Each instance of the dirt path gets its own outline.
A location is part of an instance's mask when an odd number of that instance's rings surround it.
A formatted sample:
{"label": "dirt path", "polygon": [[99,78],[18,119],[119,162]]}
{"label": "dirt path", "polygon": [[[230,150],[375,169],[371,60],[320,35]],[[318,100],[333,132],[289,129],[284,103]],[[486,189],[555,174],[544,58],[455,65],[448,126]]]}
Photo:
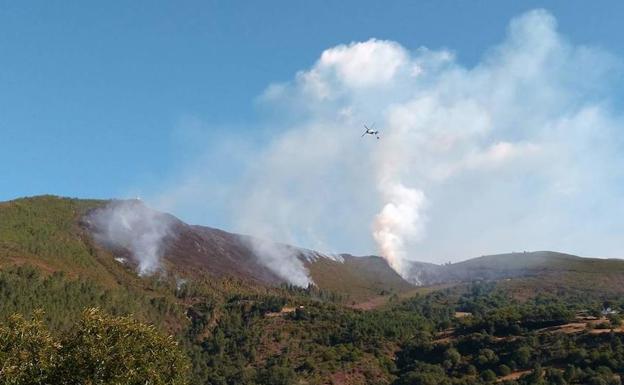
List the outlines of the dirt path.
{"label": "dirt path", "polygon": [[522,376],[531,372],[531,370],[523,370],[519,371],[513,372],[505,376],[500,377],[495,381],[500,382],[512,380],[516,380],[520,378]]}

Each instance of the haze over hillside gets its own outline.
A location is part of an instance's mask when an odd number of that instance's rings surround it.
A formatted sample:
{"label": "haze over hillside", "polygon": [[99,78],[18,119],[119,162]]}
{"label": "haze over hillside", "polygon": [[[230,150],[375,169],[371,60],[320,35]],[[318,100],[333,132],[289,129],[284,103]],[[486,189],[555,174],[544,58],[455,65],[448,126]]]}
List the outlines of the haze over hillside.
{"label": "haze over hillside", "polygon": [[0,6],[0,218],[0,385],[622,385],[624,374],[624,154],[624,42],[621,38],[624,3],[549,2],[545,10],[524,2],[380,1],[363,0],[272,2],[215,1],[118,3],[114,2],[3,2]]}
{"label": "haze over hillside", "polygon": [[[213,165],[223,163],[231,143],[207,140],[211,146],[187,175],[177,176],[165,191],[144,190],[144,195],[186,218],[205,218],[209,223],[212,211],[223,215],[228,228],[272,240],[311,248],[363,255],[376,254],[386,258],[395,269],[406,275],[409,260],[439,263],[510,250],[564,250],[574,254],[619,257],[624,241],[616,232],[624,215],[620,199],[624,158],[622,154],[622,117],[611,107],[620,89],[612,56],[598,47],[587,47],[562,33],[554,15],[541,8],[514,17],[505,30],[491,36],[490,45],[475,63],[465,64],[453,48],[423,47],[402,42],[372,38],[329,46],[284,81],[271,83],[260,97],[260,109],[278,112],[265,124],[275,128],[258,149],[251,142],[236,165],[240,178]],[[375,123],[381,137],[361,136],[363,125]],[[209,127],[208,122],[196,122],[200,128]]]}
{"label": "haze over hillside", "polygon": [[[363,300],[381,295],[408,292],[416,286],[444,285],[475,281],[502,281],[512,279],[522,282],[538,279],[531,285],[543,287],[546,283],[580,289],[587,284],[587,279],[595,280],[594,287],[616,292],[624,274],[624,261],[583,258],[554,252],[528,252],[486,256],[451,264],[439,265],[411,261],[409,274],[404,278],[392,269],[384,259],[376,256],[359,257],[346,254],[333,255],[259,239],[249,235],[239,235],[208,227],[187,224],[170,215],[152,210],[140,201],[91,201],[43,196],[1,203],[1,211],[4,216],[5,233],[16,226],[33,226],[40,222],[11,224],[7,219],[24,211],[41,218],[42,223],[61,221],[68,224],[55,237],[77,237],[79,241],[73,248],[91,249],[93,240],[109,257],[101,256],[93,260],[85,254],[85,261],[77,265],[74,259],[60,259],[31,252],[19,253],[24,246],[9,240],[11,235],[2,242],[5,261],[28,261],[52,270],[71,271],[84,271],[89,277],[97,273],[98,268],[86,272],[82,266],[86,263],[95,267],[102,263],[137,272],[141,275],[166,274],[182,277],[233,277],[264,285],[295,284],[302,286],[313,284],[323,289],[328,289],[355,300]],[[540,282],[539,277],[549,280]]]}
{"label": "haze over hillside", "polygon": [[[384,39],[367,33],[345,40],[331,38],[316,46],[285,73],[265,79],[253,88],[255,98],[238,101],[236,112],[254,104],[259,113],[244,124],[211,121],[211,115],[189,110],[190,116],[176,116],[185,106],[153,112],[175,116],[160,116],[158,130],[134,131],[130,127],[149,127],[84,107],[80,113],[95,113],[96,119],[53,145],[22,137],[26,151],[35,143],[38,151],[91,151],[64,164],[64,176],[46,179],[50,190],[82,195],[105,196],[111,192],[142,196],[156,208],[195,223],[214,224],[260,238],[312,249],[361,255],[379,254],[406,277],[410,259],[437,263],[508,250],[564,250],[575,254],[618,257],[624,245],[616,230],[623,215],[619,202],[623,165],[621,132],[622,120],[614,107],[618,94],[617,59],[600,46],[587,45],[558,24],[557,15],[543,9],[520,11],[497,21],[484,46],[469,50],[475,61],[466,64],[462,59],[467,52],[411,37],[405,42],[383,33]],[[296,262],[291,266],[275,263],[273,268],[299,284],[307,283]],[[109,166],[106,177],[94,178],[95,167],[72,168],[70,163],[108,165],[104,160],[122,162],[127,168]],[[64,155],[60,154],[33,165],[30,171],[5,175],[36,175]],[[137,151],[137,143],[149,144],[146,137],[161,141],[159,149]],[[102,150],[90,139],[104,132],[113,132]],[[361,137],[363,125],[375,123],[380,135]],[[14,190],[7,197],[48,188],[43,184],[36,189]],[[60,181],[73,181],[74,190],[54,187]],[[80,179],[89,179],[96,188],[84,191]],[[127,176],[131,165],[150,169]],[[68,119],[59,114],[56,127],[66,127]],[[194,97],[212,95],[210,86],[203,92],[193,92]],[[105,118],[114,120],[101,127],[94,124]],[[116,148],[116,157],[107,157],[109,148]],[[36,138],[55,137],[49,130]],[[138,175],[152,175],[150,184]],[[74,146],[72,139],[89,140]],[[130,158],[123,162],[119,158],[123,152]],[[90,132],[86,127],[99,127],[97,132]],[[171,157],[161,156],[168,147]],[[157,92],[163,98],[174,94]],[[7,186],[21,186],[21,180]],[[219,91],[215,101],[225,96]]]}
{"label": "haze over hillside", "polygon": [[[413,279],[418,279],[420,287],[402,278],[383,258],[372,256],[330,255],[202,226],[188,225],[170,215],[149,209],[141,201],[87,200],[42,196],[0,202],[0,322],[14,313],[29,314],[38,308],[45,309],[49,326],[57,333],[63,330],[82,330],[73,324],[85,307],[96,306],[113,314],[121,314],[156,325],[160,331],[175,334],[181,343],[177,352],[192,361],[193,378],[214,383],[225,377],[232,381],[248,375],[252,384],[275,385],[280,378],[303,379],[317,385],[332,383],[347,385],[384,383],[402,385],[410,378],[430,375],[408,362],[428,362],[429,368],[443,368],[431,349],[457,349],[488,381],[478,382],[471,369],[446,369],[436,374],[436,378],[467,378],[469,384],[490,384],[492,378],[529,376],[531,360],[516,362],[510,358],[518,342],[547,351],[558,345],[544,327],[555,327],[556,339],[572,330],[573,343],[591,349],[599,341],[588,330],[607,320],[587,320],[581,317],[589,311],[599,315],[604,303],[624,309],[617,301],[624,292],[624,260],[582,258],[554,252],[521,253],[485,256],[454,264],[440,265],[414,262],[410,267]],[[291,286],[284,272],[295,266],[299,262],[307,279],[306,287]],[[498,353],[514,371],[477,358],[484,348]],[[275,267],[276,258],[267,260],[267,251],[275,249],[277,258],[293,258],[283,270]],[[538,362],[555,367],[560,362],[541,351]],[[529,345],[536,334],[545,344]],[[131,322],[129,317],[118,321],[111,317],[109,322]],[[476,337],[481,351],[472,346]],[[142,347],[133,345],[137,357]],[[0,327],[0,335],[10,329]]]}
{"label": "haze over hillside", "polygon": [[[253,237],[230,233],[209,227],[188,225],[170,215],[157,212],[136,201],[112,201],[102,208],[92,210],[86,216],[86,224],[94,234],[110,247],[124,246],[127,240],[106,239],[102,232],[105,226],[109,232],[119,231],[132,239],[135,232],[141,248],[133,251],[133,240],[125,245],[131,249],[119,250],[128,254],[141,266],[142,259],[148,258],[152,264],[162,258],[178,270],[191,273],[200,269],[207,269],[211,274],[224,275],[229,274],[271,284],[286,282],[302,285],[309,283],[338,287],[335,282],[351,282],[341,287],[344,291],[349,286],[365,286],[367,281],[388,284],[394,289],[405,289],[409,287],[384,259],[376,256],[360,257],[343,254],[334,255],[295,247]],[[591,259],[549,251],[540,251],[484,256],[456,263],[439,265],[407,261],[410,271],[402,277],[413,284],[422,285],[442,284],[452,282],[468,282],[478,280],[494,280],[550,274],[566,274],[576,271],[611,273],[624,273],[624,261]],[[159,234],[150,234],[150,221],[152,227],[162,227]],[[144,256],[145,247],[152,253],[163,254]],[[117,224],[111,213],[120,216],[121,222]],[[102,221],[102,213],[108,214],[105,219],[106,223]],[[115,225],[123,228],[115,230]],[[297,277],[307,277],[304,281]],[[163,243],[156,246],[150,243]],[[385,290],[382,284],[378,289]]]}
{"label": "haze over hillside", "polygon": [[[110,275],[111,270],[127,270],[144,275],[161,274],[200,278],[205,276],[232,277],[266,285],[293,283],[305,286],[309,283],[315,283],[321,288],[331,288],[359,300],[380,294],[406,290],[412,287],[395,272],[379,257],[355,257],[348,255],[330,255],[227,232],[209,227],[188,225],[170,215],[151,210],[139,201],[114,201],[80,200],[47,196],[14,200],[0,204],[0,216],[4,236],[0,241],[1,256],[5,264],[33,263],[52,271],[65,271],[106,281],[113,279]],[[305,276],[307,280],[302,283],[285,274],[288,270],[275,268],[276,263],[302,269],[296,273]],[[57,243],[58,254],[40,253],[35,251]],[[61,250],[67,246],[77,254],[72,258]],[[15,228],[31,229],[36,234],[31,237]]]}

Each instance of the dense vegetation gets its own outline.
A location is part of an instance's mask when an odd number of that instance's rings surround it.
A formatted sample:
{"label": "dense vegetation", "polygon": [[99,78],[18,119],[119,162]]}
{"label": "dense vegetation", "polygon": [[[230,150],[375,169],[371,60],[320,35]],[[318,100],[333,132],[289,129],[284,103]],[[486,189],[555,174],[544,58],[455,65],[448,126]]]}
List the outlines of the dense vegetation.
{"label": "dense vegetation", "polygon": [[[606,327],[610,332],[590,335],[591,329],[568,334],[564,330],[552,327],[572,321],[576,312],[599,313],[598,309],[603,305],[597,298],[588,309],[588,299],[580,303],[571,298],[560,298],[548,296],[538,296],[524,303],[517,302],[491,284],[473,284],[454,303],[457,310],[472,310],[471,316],[455,319],[450,337],[434,339],[427,338],[413,339],[405,343],[397,354],[397,384],[472,384],[489,383],[515,372],[519,375],[507,377],[506,384],[620,384],[619,375],[624,368],[624,336],[612,331],[619,326],[619,318],[614,316]],[[443,294],[439,297],[454,297],[449,293]]]}
{"label": "dense vegetation", "polygon": [[[376,310],[364,311],[350,309],[326,299],[331,297],[315,289],[277,288],[258,288],[235,280],[207,281],[191,282],[176,289],[161,281],[160,291],[172,290],[180,307],[154,306],[143,302],[143,314],[154,314],[160,329],[175,329],[181,345],[192,364],[191,383],[226,384],[365,383],[376,384],[486,384],[511,373],[527,372],[515,382],[522,384],[544,383],[563,384],[619,384],[617,376],[624,367],[624,337],[618,333],[590,334],[590,329],[574,334],[547,332],[543,329],[568,322],[581,310],[594,314],[605,304],[597,299],[592,305],[542,295],[526,302],[516,301],[492,284],[478,284],[439,291],[393,303]],[[120,293],[100,291],[94,286],[56,274],[43,277],[27,267],[0,272],[0,286],[21,288],[20,292],[9,290],[0,291],[3,301],[2,315],[8,331],[16,329],[16,324],[25,324],[24,318],[6,317],[11,311],[32,314],[34,308],[50,309],[40,320],[51,327],[45,338],[72,341],[86,341],[76,337],[75,321],[80,319],[80,307],[96,304],[115,314],[133,313],[139,305]],[[167,321],[178,310],[182,312],[176,327],[167,326]],[[455,310],[471,312],[471,316],[455,318]],[[613,316],[608,328],[617,328],[618,318]],[[609,305],[621,309],[621,303],[612,300]],[[48,295],[39,296],[44,287],[50,290]],[[66,298],[64,305],[58,305],[59,298]],[[16,353],[9,350],[2,358]],[[55,346],[53,341],[42,346]]]}
{"label": "dense vegetation", "polygon": [[[316,288],[266,287],[237,279],[208,277],[182,280],[171,274],[142,279],[89,241],[77,224],[82,213],[100,202],[69,200],[47,197],[0,204],[0,384],[143,384],[178,383],[209,384],[386,384],[391,385],[478,384],[619,384],[624,368],[624,338],[617,313],[601,319],[600,311],[607,306],[622,312],[624,303],[618,296],[599,292],[557,291],[519,298],[506,283],[484,282],[454,286],[409,296],[388,295],[386,304],[367,311],[350,308],[344,295]],[[566,324],[576,325],[574,330],[561,327]]]}
{"label": "dense vegetation", "polygon": [[130,317],[111,317],[96,309],[87,309],[70,332],[64,334],[59,338],[54,336],[46,327],[41,318],[43,313],[38,311],[30,321],[18,315],[11,316],[6,324],[0,327],[0,384],[9,384],[129,384],[180,385],[188,383],[188,359],[178,347],[177,343],[171,338],[158,333],[154,327],[140,323]]}

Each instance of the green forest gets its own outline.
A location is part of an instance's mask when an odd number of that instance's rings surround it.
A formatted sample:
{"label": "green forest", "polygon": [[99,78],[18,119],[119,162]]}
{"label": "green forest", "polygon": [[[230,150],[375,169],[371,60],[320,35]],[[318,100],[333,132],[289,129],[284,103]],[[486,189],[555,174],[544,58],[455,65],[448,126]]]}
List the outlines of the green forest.
{"label": "green forest", "polygon": [[[189,283],[182,290],[159,281],[157,289],[166,294],[160,299],[138,301],[123,291],[102,289],[83,281],[70,279],[61,274],[43,275],[33,268],[22,267],[0,271],[0,294],[2,298],[2,327],[0,331],[0,357],[2,384],[50,384],[59,383],[130,384],[148,383],[159,384],[317,384],[340,383],[395,384],[488,384],[515,373],[523,373],[518,379],[504,381],[511,384],[620,384],[618,373],[624,369],[624,335],[615,331],[620,325],[620,317],[614,316],[594,328],[605,333],[593,334],[591,328],[572,334],[546,330],[571,322],[579,312],[598,315],[605,303],[622,310],[622,302],[595,299],[580,301],[552,296],[540,296],[522,303],[511,298],[493,284],[479,283],[447,289],[394,302],[375,310],[354,310],[324,298],[331,297],[313,288],[256,288],[231,280]],[[455,311],[472,315],[457,318]],[[120,361],[128,367],[119,368]]]}
{"label": "green forest", "polygon": [[[624,311],[624,301],[616,295],[593,292],[584,295],[576,291],[542,292],[528,298],[519,298],[506,286],[498,282],[473,282],[415,291],[408,295],[389,294],[379,306],[365,310],[354,308],[344,295],[316,287],[268,286],[230,277],[209,276],[182,280],[171,273],[142,278],[117,263],[82,234],[76,219],[95,202],[47,198],[0,204],[0,384],[268,384],[385,384],[389,385],[504,384],[620,384],[620,374],[624,373],[624,337],[618,312]],[[601,313],[606,307],[613,310],[605,316]]]}

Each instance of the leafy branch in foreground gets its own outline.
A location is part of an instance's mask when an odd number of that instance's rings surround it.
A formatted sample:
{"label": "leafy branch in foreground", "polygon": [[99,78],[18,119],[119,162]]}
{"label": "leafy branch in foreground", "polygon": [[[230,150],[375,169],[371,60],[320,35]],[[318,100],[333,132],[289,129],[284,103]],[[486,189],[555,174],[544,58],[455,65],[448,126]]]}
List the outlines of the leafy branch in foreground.
{"label": "leafy branch in foreground", "polygon": [[188,383],[189,366],[188,360],[172,337],[160,334],[155,327],[141,323],[129,317],[112,317],[95,308],[91,308],[84,311],[80,320],[70,332],[57,339],[48,330],[42,320],[43,312],[38,312],[29,320],[20,315],[13,315],[5,326],[0,326],[0,384],[5,385],[38,384],[125,384],[182,385]]}

